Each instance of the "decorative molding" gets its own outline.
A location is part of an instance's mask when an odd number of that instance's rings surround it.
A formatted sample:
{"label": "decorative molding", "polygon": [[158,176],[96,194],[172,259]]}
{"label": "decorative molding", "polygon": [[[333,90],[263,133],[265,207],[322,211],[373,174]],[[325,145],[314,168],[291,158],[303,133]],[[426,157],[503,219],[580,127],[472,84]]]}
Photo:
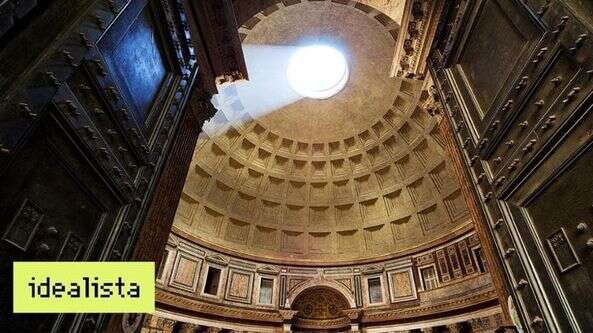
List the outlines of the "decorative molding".
{"label": "decorative molding", "polygon": [[386,268],[382,265],[368,265],[370,266],[365,266],[361,271],[363,272],[361,273],[367,275],[370,274],[374,274],[383,272],[385,269]]}
{"label": "decorative molding", "polygon": [[283,321],[291,321],[293,318],[298,312],[299,311],[293,310],[279,310],[279,312],[281,316]]}
{"label": "decorative molding", "polygon": [[497,294],[495,290],[492,289],[485,292],[454,300],[445,303],[423,307],[416,308],[388,310],[389,311],[365,311],[362,320],[363,323],[378,322],[382,322],[391,320],[415,318],[416,317],[428,315],[433,315],[441,311],[451,311],[463,308],[470,304],[478,304],[491,302],[497,298]]}
{"label": "decorative molding", "polygon": [[227,266],[229,263],[229,259],[225,257],[218,254],[208,254],[210,255],[206,255],[205,259],[206,261],[215,263],[223,266]]}
{"label": "decorative molding", "polygon": [[201,1],[190,1],[192,9],[192,13],[197,19],[195,24],[202,32],[203,38],[201,42],[205,51],[208,56],[203,56],[200,63],[203,65],[207,64],[209,70],[214,76],[214,82],[209,82],[210,91],[216,91],[215,85],[225,84],[241,80],[248,80],[248,75],[239,36],[236,32],[237,23],[235,18],[232,1],[230,0],[203,0]]}
{"label": "decorative molding", "polygon": [[349,290],[342,284],[333,280],[314,278],[315,279],[310,279],[300,284],[292,290],[291,290],[287,296],[286,303],[286,307],[290,308],[297,297],[303,292],[311,288],[318,287],[327,287],[336,290],[341,293],[343,297],[347,300],[350,307],[352,308],[356,307],[356,303],[353,296],[352,292]]}
{"label": "decorative molding", "polygon": [[282,323],[283,319],[279,312],[261,311],[256,310],[244,309],[226,305],[217,305],[175,294],[159,289],[157,289],[155,298],[157,303],[157,308],[159,303],[165,304],[171,306],[201,314],[221,316],[231,319],[235,319],[272,322]]}
{"label": "decorative molding", "polygon": [[[395,41],[397,41],[400,26],[387,15],[376,8],[368,5],[356,0],[348,0],[344,1],[340,0],[336,1],[332,0],[332,5],[341,5],[346,6],[358,11],[363,14],[368,16],[372,19],[378,21],[384,28],[386,33]],[[241,22],[241,25],[238,30],[241,41],[245,39],[248,33],[255,28],[255,26],[267,17],[271,15],[275,12],[282,9],[287,6],[286,2],[277,1],[277,3],[261,10],[253,15],[247,20],[245,22]],[[309,2],[322,2],[326,1],[329,2],[329,0],[315,0]]]}
{"label": "decorative molding", "polygon": [[427,72],[426,60],[428,56],[442,9],[445,1],[421,0],[406,0],[402,22],[396,46],[393,65],[391,71],[392,76],[417,79],[424,79]]}
{"label": "decorative molding", "polygon": [[[188,298],[188,297],[157,289],[156,294],[157,308],[164,305],[171,307],[182,309],[184,313],[193,313],[197,316],[204,315],[209,315],[220,316],[232,321],[237,319],[242,320],[268,322],[279,324],[290,319],[298,311],[290,310],[264,311],[244,308],[239,308],[228,305],[217,305],[198,300]],[[491,306],[496,301],[497,297],[496,291],[491,288],[483,291],[436,304],[409,308],[392,308],[388,310],[380,309],[368,309],[362,310],[362,315],[359,320],[363,323],[385,322],[416,318],[423,316],[439,316],[439,313],[458,311],[468,307],[485,306]]]}
{"label": "decorative molding", "polygon": [[258,273],[263,274],[276,275],[280,274],[280,269],[277,267],[275,266],[266,265],[262,266],[258,266],[256,270]]}

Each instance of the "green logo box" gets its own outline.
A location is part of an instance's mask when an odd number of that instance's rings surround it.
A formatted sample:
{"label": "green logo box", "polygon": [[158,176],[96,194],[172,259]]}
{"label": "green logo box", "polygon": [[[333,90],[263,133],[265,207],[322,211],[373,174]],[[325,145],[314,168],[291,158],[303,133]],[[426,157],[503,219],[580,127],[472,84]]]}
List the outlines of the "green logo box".
{"label": "green logo box", "polygon": [[18,313],[153,313],[155,308],[155,283],[154,262],[14,262],[13,267],[13,312]]}

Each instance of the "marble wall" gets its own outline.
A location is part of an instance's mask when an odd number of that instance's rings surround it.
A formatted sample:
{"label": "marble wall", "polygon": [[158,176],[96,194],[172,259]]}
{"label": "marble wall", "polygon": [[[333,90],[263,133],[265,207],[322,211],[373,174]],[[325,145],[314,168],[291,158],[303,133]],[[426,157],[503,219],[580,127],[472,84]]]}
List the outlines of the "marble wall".
{"label": "marble wall", "polygon": [[[380,323],[429,315],[436,318],[452,310],[468,307],[496,307],[496,293],[489,273],[484,271],[485,264],[479,255],[480,245],[476,234],[471,231],[443,244],[419,253],[396,259],[363,264],[327,267],[278,265],[258,262],[223,254],[197,245],[173,233],[167,245],[167,253],[157,280],[157,307],[164,306],[184,307],[184,311],[195,311],[198,318],[201,314],[279,323],[283,322],[283,312],[290,311],[297,296],[314,287],[330,287],[343,296],[350,308],[360,312],[361,321],[369,323]],[[428,268],[433,274],[427,274],[423,271]]]}

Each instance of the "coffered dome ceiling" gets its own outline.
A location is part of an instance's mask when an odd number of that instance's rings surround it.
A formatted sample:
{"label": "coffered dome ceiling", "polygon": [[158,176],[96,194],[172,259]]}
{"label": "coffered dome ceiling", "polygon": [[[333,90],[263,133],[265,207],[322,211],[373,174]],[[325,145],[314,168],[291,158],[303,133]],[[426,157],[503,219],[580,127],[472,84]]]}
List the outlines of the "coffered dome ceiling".
{"label": "coffered dome ceiling", "polygon": [[[381,259],[401,255],[436,244],[465,230],[469,224],[466,204],[443,147],[444,143],[439,131],[438,120],[420,107],[422,82],[388,77],[393,57],[398,24],[376,10],[352,1],[310,1],[288,5],[280,3],[259,13],[240,28],[250,80],[223,88],[215,103],[219,111],[204,127],[204,132],[198,143],[178,209],[174,226],[177,232],[201,244],[242,256],[273,262],[309,264],[327,264]],[[286,84],[283,70],[293,49],[311,43],[323,43],[333,45],[345,52],[351,75],[344,89],[336,95],[324,100],[300,98]]]}

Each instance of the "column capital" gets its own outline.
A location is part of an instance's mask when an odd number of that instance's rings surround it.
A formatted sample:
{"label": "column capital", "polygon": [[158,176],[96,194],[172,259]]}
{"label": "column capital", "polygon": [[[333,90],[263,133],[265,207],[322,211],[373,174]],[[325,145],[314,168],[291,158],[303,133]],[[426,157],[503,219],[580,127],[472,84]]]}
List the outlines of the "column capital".
{"label": "column capital", "polygon": [[298,312],[299,311],[293,310],[279,310],[279,312],[284,322],[289,321],[291,321],[293,318]]}
{"label": "column capital", "polygon": [[199,325],[191,323],[183,322],[182,322],[178,324],[179,333],[193,333],[199,326]]}
{"label": "column capital", "polygon": [[460,324],[456,323],[454,324],[447,325],[448,332],[451,333],[461,333]]}
{"label": "column capital", "polygon": [[147,315],[143,325],[143,331],[154,329],[160,330],[164,333],[171,333],[177,321],[170,319],[152,315]]}

